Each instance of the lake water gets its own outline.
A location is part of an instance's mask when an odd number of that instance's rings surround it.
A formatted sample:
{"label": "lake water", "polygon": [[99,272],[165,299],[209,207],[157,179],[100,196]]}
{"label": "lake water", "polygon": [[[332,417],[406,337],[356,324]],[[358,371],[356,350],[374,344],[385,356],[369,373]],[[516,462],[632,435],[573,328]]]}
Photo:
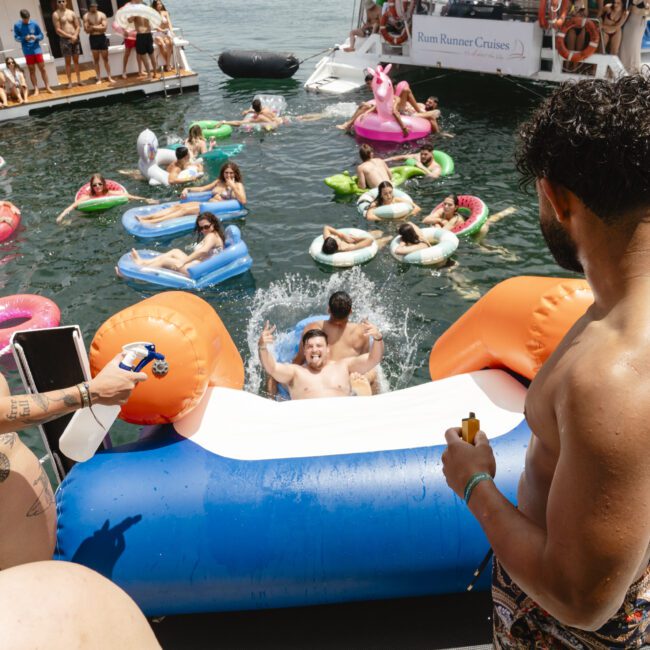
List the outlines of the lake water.
{"label": "lake water", "polygon": [[[262,322],[268,318],[283,330],[309,314],[323,312],[328,295],[341,287],[351,292],[356,316],[373,319],[386,334],[386,375],[392,390],[427,381],[427,357],[436,338],[494,284],[513,275],[558,273],[539,232],[535,197],[520,191],[512,157],[516,127],[539,102],[539,87],[527,88],[497,77],[402,69],[393,78],[408,78],[417,97],[439,96],[446,130],[456,138],[435,140],[435,145],[455,158],[456,175],[437,181],[419,179],[405,188],[426,213],[449,192],[480,195],[493,213],[513,205],[518,211],[493,227],[483,247],[463,240],[455,256],[458,265],[450,270],[399,266],[386,249],[364,267],[334,274],[318,269],[308,254],[308,246],[324,225],[365,227],[352,202],[337,200],[322,179],[357,164],[357,142],[334,128],[336,116],[309,123],[294,123],[268,135],[235,133],[230,141],[246,143],[243,152],[234,159],[243,170],[251,214],[240,225],[254,262],[252,272],[201,294],[219,312],[247,363],[247,389],[257,391],[260,386],[259,364],[252,355]],[[23,228],[15,239],[2,245],[1,255],[16,257],[0,267],[2,294],[29,292],[51,297],[61,308],[63,324],[79,324],[88,343],[106,317],[152,293],[125,285],[112,272],[117,259],[135,243],[120,225],[121,207],[92,219],[77,216],[69,226],[58,226],[54,220],[93,171],[123,182],[130,192],[163,200],[174,196],[174,189],[154,187],[120,175],[118,170],[137,168],[136,138],[145,127],[153,129],[162,144],[184,134],[193,119],[235,118],[257,92],[285,95],[291,116],[327,110],[333,115],[346,112],[345,103],[365,99],[363,90],[341,98],[308,94],[302,87],[319,57],[306,61],[291,81],[231,80],[222,74],[215,61],[221,51],[231,48],[293,51],[301,60],[342,41],[351,24],[350,3],[343,0],[302,5],[287,0],[234,2],[168,0],[172,20],[196,47],[187,47],[188,58],[200,74],[200,92],[167,98],[146,99],[94,108],[78,108],[0,125],[0,152],[9,163],[0,173],[0,198],[11,200],[23,210]],[[121,424],[116,435],[118,442],[134,435],[134,428]],[[193,238],[189,235],[175,239],[174,246],[187,246]],[[8,372],[13,389],[20,385],[15,372]],[[38,448],[37,433],[31,431],[29,441]],[[387,234],[394,232],[394,225],[381,224]]]}

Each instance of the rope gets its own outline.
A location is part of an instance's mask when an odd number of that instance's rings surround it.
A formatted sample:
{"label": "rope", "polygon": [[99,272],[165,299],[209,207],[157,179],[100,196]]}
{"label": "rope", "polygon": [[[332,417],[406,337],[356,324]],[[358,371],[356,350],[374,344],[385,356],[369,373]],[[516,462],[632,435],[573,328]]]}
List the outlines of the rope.
{"label": "rope", "polygon": [[512,83],[522,89],[542,99],[546,99],[546,96],[536,92],[524,85],[519,83],[507,75],[500,75],[504,79]]}
{"label": "rope", "polygon": [[338,46],[334,46],[321,51],[317,53],[299,61],[300,65],[306,61],[328,52],[333,52],[338,50],[339,48]]}

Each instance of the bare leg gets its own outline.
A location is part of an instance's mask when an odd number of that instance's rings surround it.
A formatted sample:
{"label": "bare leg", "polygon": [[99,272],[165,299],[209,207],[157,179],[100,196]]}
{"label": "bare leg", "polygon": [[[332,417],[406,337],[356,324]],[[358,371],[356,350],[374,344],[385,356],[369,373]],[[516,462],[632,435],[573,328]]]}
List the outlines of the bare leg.
{"label": "bare leg", "polygon": [[72,76],[71,65],[72,57],[70,56],[65,56],[65,70],[68,81],[68,88],[72,88]]}
{"label": "bare leg", "polygon": [[177,270],[177,266],[182,266],[187,260],[188,256],[182,251],[178,249],[173,249],[153,258],[145,260],[141,257],[136,249],[131,249],[131,256],[136,264],[153,268],[167,268],[171,270]]}
{"label": "bare leg", "polygon": [[[8,105],[8,101],[7,96],[4,90],[5,89],[0,88],[0,103],[3,107],[7,107]],[[23,103],[21,102],[19,101],[19,103]]]}
{"label": "bare leg", "polygon": [[79,55],[74,53],[73,57],[73,61],[78,85],[82,85],[81,77],[80,74],[79,59]]}
{"label": "bare leg", "polygon": [[92,54],[93,60],[93,64],[96,75],[96,83],[97,85],[101,84],[101,78],[100,67],[99,63],[100,55],[99,51],[93,49]]}
{"label": "bare leg", "polygon": [[28,65],[28,67],[30,78],[34,91],[33,93],[35,96],[39,94],[39,91],[37,82],[35,69],[35,65]]}
{"label": "bare leg", "polygon": [[352,126],[358,117],[374,109],[373,105],[369,106],[366,104],[361,104],[356,110],[352,116],[349,120],[337,126],[338,129],[345,130],[349,130]]}
{"label": "bare leg", "polygon": [[610,44],[610,53],[613,55],[618,55],[621,43],[622,35],[622,29],[618,29],[611,37]]}
{"label": "bare leg", "polygon": [[133,50],[133,48],[128,48],[125,46],[124,54],[123,59],[123,69],[122,78],[125,79],[127,78],[127,69],[128,61]]}
{"label": "bare leg", "polygon": [[403,122],[400,114],[397,110],[393,110],[393,115],[395,118],[404,136],[406,137],[409,133],[408,129]]}
{"label": "bare leg", "polygon": [[54,92],[50,86],[48,77],[44,62],[39,62],[38,66],[45,88],[46,92],[53,94]]}
{"label": "bare leg", "polygon": [[148,58],[151,64],[152,72],[152,78],[154,78],[155,79],[157,75],[156,74],[157,66],[154,54],[150,54],[149,53]]}
{"label": "bare leg", "polygon": [[349,34],[350,43],[350,47],[344,48],[344,51],[350,52],[354,51],[355,47],[355,42],[356,36],[364,36],[364,31],[360,29],[354,29]]}
{"label": "bare leg", "polygon": [[101,52],[102,58],[107,75],[107,79],[109,83],[114,83],[114,79],[112,78],[111,73],[110,64],[107,49]]}
{"label": "bare leg", "polygon": [[200,210],[200,203],[196,202],[189,202],[187,203],[181,204],[164,209],[149,215],[144,215],[136,218],[141,222],[146,223],[159,223],[170,219],[194,215],[198,215]]}

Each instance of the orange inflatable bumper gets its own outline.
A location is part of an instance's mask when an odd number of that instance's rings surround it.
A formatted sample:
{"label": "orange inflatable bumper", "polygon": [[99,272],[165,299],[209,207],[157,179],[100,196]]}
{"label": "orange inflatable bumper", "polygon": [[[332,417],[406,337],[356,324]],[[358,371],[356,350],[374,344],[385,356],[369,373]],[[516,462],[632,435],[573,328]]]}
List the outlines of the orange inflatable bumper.
{"label": "orange inflatable bumper", "polygon": [[173,422],[193,409],[203,396],[209,385],[242,389],[244,382],[244,368],[242,359],[224,324],[211,306],[202,299],[190,293],[171,291],[162,293],[138,303],[114,315],[100,327],[91,344],[90,357],[91,370],[94,375],[120,351],[123,345],[139,341],[148,341],[156,344],[156,350],[165,355],[170,370],[163,378],[152,375],[150,365],[145,368],[149,379],[137,386],[127,404],[122,407],[120,418],[135,424],[155,424]]}
{"label": "orange inflatable bumper", "polygon": [[570,328],[593,302],[593,295],[586,281],[569,279],[521,276],[504,281],[495,286],[450,327],[436,342],[430,354],[429,367],[432,380],[486,368],[507,368],[531,380]]}

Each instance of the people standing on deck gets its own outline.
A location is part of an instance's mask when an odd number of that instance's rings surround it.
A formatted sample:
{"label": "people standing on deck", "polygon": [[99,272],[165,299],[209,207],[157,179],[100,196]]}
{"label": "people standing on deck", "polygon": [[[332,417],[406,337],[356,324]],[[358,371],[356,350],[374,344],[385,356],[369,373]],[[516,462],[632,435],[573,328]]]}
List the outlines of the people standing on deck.
{"label": "people standing on deck", "polygon": [[44,35],[39,25],[34,21],[30,19],[30,14],[28,10],[22,9],[20,13],[21,20],[15,23],[14,28],[14,37],[16,41],[20,42],[25,59],[29,72],[33,88],[33,93],[35,96],[39,94],[39,89],[37,83],[35,67],[38,67],[46,92],[51,93],[55,93],[50,86],[40,43],[43,39]]}
{"label": "people standing on deck", "polygon": [[379,186],[382,181],[392,181],[392,173],[385,161],[381,158],[375,156],[374,148],[370,145],[365,143],[359,147],[359,153],[362,163],[357,166],[357,183],[359,188],[364,189],[373,189]]}
{"label": "people standing on deck", "polygon": [[622,0],[612,0],[612,2],[604,5],[599,14],[599,18],[601,18],[601,31],[603,35],[603,45],[605,52],[614,55],[618,55],[621,43],[622,31],[624,25],[628,17],[628,12],[625,8]]}
{"label": "people standing on deck", "polygon": [[364,5],[366,13],[366,21],[358,28],[351,31],[349,35],[350,45],[343,50],[347,52],[351,52],[355,50],[355,43],[356,37],[367,37],[379,31],[382,12],[381,7],[372,0],[364,0]]}
{"label": "people standing on deck", "polygon": [[492,583],[494,647],[501,649],[540,648],[647,648],[650,629],[650,483],[648,463],[650,405],[646,397],[650,372],[650,311],[647,298],[650,287],[650,149],[650,80],[640,74],[609,80],[587,80],[560,86],[521,128],[516,163],[525,180],[536,185],[541,231],[555,260],[564,269],[585,275],[595,301],[562,339],[528,386],[524,412],[531,434],[514,506],[492,482],[498,466],[486,433],[478,432],[473,445],[463,440],[459,427],[446,430],[447,449],[441,457],[447,483],[478,519],[494,552]]}
{"label": "people standing on deck", "polygon": [[4,89],[7,93],[7,97],[14,99],[20,104],[25,103],[28,98],[28,89],[26,81],[21,69],[17,64],[13,57],[6,58],[6,68],[4,72]]}
{"label": "people standing on deck", "polygon": [[89,9],[84,16],[83,23],[85,32],[89,34],[89,41],[92,54],[94,67],[96,75],[96,84],[101,84],[100,57],[103,61],[109,83],[114,83],[114,79],[111,76],[111,72],[108,54],[109,41],[106,35],[107,25],[107,16],[102,12],[98,10],[98,5],[97,0],[90,0],[89,5]]}
{"label": "people standing on deck", "polygon": [[75,13],[66,6],[66,0],[56,0],[57,7],[52,16],[53,23],[57,34],[59,38],[61,53],[65,60],[65,69],[68,80],[68,88],[72,88],[71,62],[74,62],[74,67],[78,85],[81,85],[80,69],[79,64],[79,56],[81,53],[81,46],[79,40],[79,36],[81,27],[79,19]]}
{"label": "people standing on deck", "polygon": [[646,27],[646,22],[649,15],[650,17],[650,0],[630,0],[628,7],[629,15],[624,27],[622,37],[622,42],[619,56],[628,73],[640,72],[641,68],[641,46]]}
{"label": "people standing on deck", "polygon": [[328,397],[338,397],[355,395],[351,382],[376,367],[382,360],[384,347],[382,335],[376,327],[367,322],[362,325],[364,334],[368,337],[372,336],[374,341],[369,353],[342,358],[336,361],[332,359],[328,341],[328,335],[321,329],[312,329],[305,333],[301,339],[305,362],[303,366],[293,363],[278,363],[268,348],[273,344],[275,327],[267,321],[260,337],[258,347],[260,360],[266,372],[278,382],[287,385],[292,400]]}
{"label": "people standing on deck", "polygon": [[[128,62],[132,53],[135,49],[136,43],[135,29],[128,28],[130,29],[124,30],[124,39],[123,43],[124,47],[122,79],[127,79],[127,70]],[[139,76],[143,75],[142,61],[136,55]],[[127,2],[122,6],[125,7],[131,4],[131,2]]]}
{"label": "people standing on deck", "polygon": [[[156,78],[156,63],[154,55],[154,50],[153,35],[151,29],[151,25],[148,19],[136,15],[133,19],[136,33],[136,43],[135,47],[138,60],[144,67],[147,73],[147,79],[152,80]],[[142,4],[142,0],[131,0],[131,4],[135,5]]]}

